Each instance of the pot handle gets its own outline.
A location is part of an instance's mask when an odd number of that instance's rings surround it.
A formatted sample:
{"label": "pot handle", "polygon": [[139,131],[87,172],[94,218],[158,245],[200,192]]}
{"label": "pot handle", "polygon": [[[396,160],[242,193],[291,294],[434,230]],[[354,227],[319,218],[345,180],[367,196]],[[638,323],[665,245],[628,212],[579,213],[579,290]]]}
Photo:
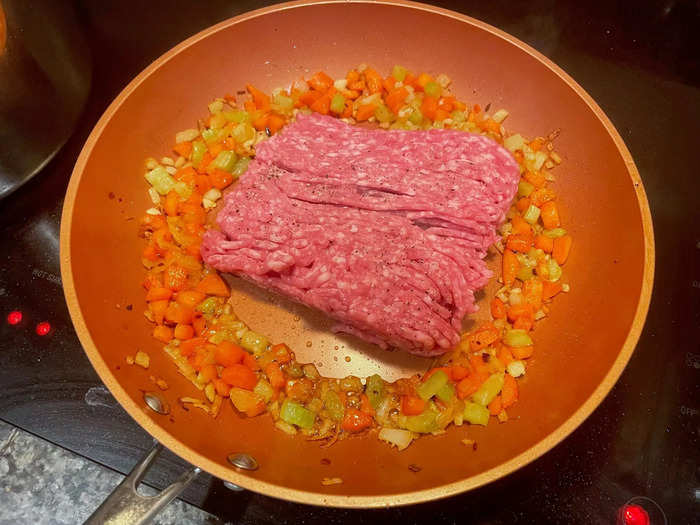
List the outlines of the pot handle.
{"label": "pot handle", "polygon": [[142,458],[124,479],[86,521],[83,525],[104,525],[128,523],[132,525],[146,525],[169,503],[181,493],[190,482],[194,480],[201,471],[198,467],[193,467],[184,473],[173,483],[155,496],[143,496],[137,492],[137,488],[151,465],[164,447],[155,440],[154,445]]}

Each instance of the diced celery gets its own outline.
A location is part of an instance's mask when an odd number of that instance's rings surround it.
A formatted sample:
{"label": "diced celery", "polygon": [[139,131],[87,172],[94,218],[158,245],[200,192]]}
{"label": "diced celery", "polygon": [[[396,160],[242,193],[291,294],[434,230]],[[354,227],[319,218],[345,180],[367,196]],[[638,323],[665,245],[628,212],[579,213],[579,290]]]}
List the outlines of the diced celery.
{"label": "diced celery", "polygon": [[243,348],[252,352],[256,355],[260,354],[267,348],[268,344],[267,338],[251,330],[247,330],[243,335],[240,343]]}
{"label": "diced celery", "polygon": [[345,106],[345,97],[339,93],[335,93],[331,100],[330,107],[330,111],[334,113],[339,114],[343,113]]}
{"label": "diced celery", "polygon": [[240,157],[234,167],[232,173],[234,176],[239,177],[246,171],[250,162],[250,157]]}
{"label": "diced celery", "polygon": [[561,278],[562,274],[562,270],[561,268],[554,258],[550,258],[547,262],[549,272],[548,279],[549,281],[553,282],[557,281]]}
{"label": "diced celery", "polygon": [[438,412],[437,408],[431,407],[419,415],[409,416],[400,415],[398,421],[399,426],[408,430],[419,433],[427,433],[434,432],[440,429],[440,428],[437,422]]}
{"label": "diced celery", "polygon": [[246,122],[237,125],[231,132],[231,136],[239,143],[243,143],[254,138],[255,136],[255,130],[252,125]]}
{"label": "diced celery", "polygon": [[423,117],[422,113],[419,108],[414,108],[411,114],[409,115],[408,120],[412,123],[416,125],[420,125],[423,121]]}
{"label": "diced celery", "polygon": [[219,169],[229,172],[232,172],[233,169],[237,160],[237,156],[234,151],[226,150],[222,150],[212,162],[212,166]]}
{"label": "diced celery", "polygon": [[146,180],[152,185],[159,194],[165,195],[175,188],[176,180],[161,166],[159,166],[154,169],[146,173],[145,176]]}
{"label": "diced celery", "polygon": [[499,394],[503,387],[504,381],[504,373],[496,373],[489,376],[473,395],[472,400],[476,403],[485,407]]}
{"label": "diced celery", "polygon": [[240,388],[235,387],[230,390],[229,396],[236,409],[241,412],[246,412],[254,408],[262,400],[256,393]]}
{"label": "diced celery", "polygon": [[525,144],[524,138],[519,134],[514,134],[504,139],[503,144],[506,148],[512,152],[522,148]]}
{"label": "diced celery", "polygon": [[395,116],[387,106],[381,103],[375,110],[375,116],[379,122],[390,122],[394,120]]}
{"label": "diced celery", "polygon": [[521,180],[518,185],[518,189],[517,194],[520,197],[526,197],[530,195],[535,189],[534,185],[527,181]]}
{"label": "diced celery", "polygon": [[420,398],[424,400],[428,400],[447,384],[449,379],[446,373],[441,370],[434,373],[424,382],[419,385],[416,390]]}
{"label": "diced celery", "polygon": [[397,82],[402,82],[405,80],[407,73],[407,69],[399,65],[395,65],[392,70],[392,75]]}
{"label": "diced celery", "polygon": [[512,347],[522,347],[529,346],[533,344],[533,342],[526,330],[518,329],[511,329],[506,331],[503,340],[506,345]]}
{"label": "diced celery", "polygon": [[451,113],[450,117],[454,123],[459,124],[465,122],[466,118],[464,111],[456,110],[455,110]]}
{"label": "diced celery", "polygon": [[455,388],[453,384],[448,382],[436,393],[436,397],[445,402],[449,402],[454,398]]}
{"label": "diced celery", "polygon": [[565,229],[561,228],[556,228],[554,229],[548,230],[544,230],[543,233],[546,236],[552,238],[558,238],[563,236],[567,233]]}
{"label": "diced celery", "polygon": [[256,385],[253,390],[253,392],[262,398],[266,402],[270,401],[274,394],[274,390],[268,381],[261,378]]}
{"label": "diced celery", "polygon": [[476,424],[484,426],[488,424],[490,414],[487,408],[473,402],[466,402],[463,413],[464,420],[472,424]]}
{"label": "diced celery", "polygon": [[200,303],[195,309],[207,315],[215,313],[216,309],[220,306],[220,300],[216,297],[209,297]]}
{"label": "diced celery", "polygon": [[277,93],[279,94],[274,95],[272,99],[273,104],[275,104],[281,108],[285,110],[290,110],[294,107],[294,102],[292,98],[285,95],[281,93]]}
{"label": "diced celery", "polygon": [[537,151],[535,154],[535,158],[533,166],[535,171],[539,171],[546,160],[547,160],[548,156],[545,152],[541,151]]}
{"label": "diced celery", "polygon": [[202,133],[202,137],[207,144],[217,142],[221,140],[225,137],[225,131],[221,129],[213,129],[205,129]]}
{"label": "diced celery", "polygon": [[533,267],[521,266],[518,271],[516,275],[516,276],[519,280],[524,281],[528,280],[534,277]]}
{"label": "diced celery", "polygon": [[524,220],[531,224],[536,223],[540,215],[540,208],[531,204],[527,209],[523,215]]}
{"label": "diced celery", "polygon": [[331,418],[336,421],[341,421],[344,416],[344,407],[342,402],[338,394],[334,391],[329,389],[324,396],[323,400],[325,409],[327,410]]}
{"label": "diced celery", "polygon": [[180,181],[174,184],[173,188],[178,195],[183,199],[189,198],[192,193],[192,187],[184,182]]}
{"label": "diced celery", "polygon": [[233,110],[231,111],[227,111],[223,112],[223,116],[230,122],[239,123],[246,122],[250,121],[250,116],[248,112],[241,110]]}
{"label": "diced celery", "polygon": [[221,100],[215,100],[208,105],[208,108],[211,114],[215,114],[220,113],[223,109],[223,101]]}
{"label": "diced celery", "polygon": [[224,127],[227,123],[226,118],[220,113],[216,113],[210,117],[209,122],[209,126],[213,129],[218,130]]}
{"label": "diced celery", "polygon": [[545,256],[545,254],[543,250],[538,248],[533,248],[529,250],[527,254],[530,259],[535,262],[539,260]]}
{"label": "diced celery", "polygon": [[379,375],[375,374],[368,377],[366,383],[365,392],[373,408],[376,409],[380,404],[384,397],[384,380]]}
{"label": "diced celery", "polygon": [[315,420],[315,414],[298,403],[285,399],[280,410],[280,418],[285,422],[304,428],[312,428]]}
{"label": "diced celery", "polygon": [[424,87],[424,91],[426,95],[437,98],[441,96],[442,92],[442,88],[437,82],[431,81],[426,83]]}
{"label": "diced celery", "polygon": [[192,142],[192,162],[194,166],[197,166],[201,161],[204,155],[208,149],[205,143],[201,140],[196,140]]}

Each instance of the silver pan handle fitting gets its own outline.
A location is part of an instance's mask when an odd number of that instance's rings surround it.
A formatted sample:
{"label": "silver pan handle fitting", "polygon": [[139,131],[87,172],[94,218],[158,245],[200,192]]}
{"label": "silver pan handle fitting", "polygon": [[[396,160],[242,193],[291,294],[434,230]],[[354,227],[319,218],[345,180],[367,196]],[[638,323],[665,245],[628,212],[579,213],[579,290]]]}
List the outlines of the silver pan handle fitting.
{"label": "silver pan handle fitting", "polygon": [[202,470],[194,467],[185,472],[173,483],[155,496],[143,496],[137,492],[137,488],[151,465],[164,447],[159,442],[154,442],[154,445],[125,478],[85,522],[85,525],[120,525],[124,524],[135,525],[146,525],[169,503],[181,493],[187,486]]}

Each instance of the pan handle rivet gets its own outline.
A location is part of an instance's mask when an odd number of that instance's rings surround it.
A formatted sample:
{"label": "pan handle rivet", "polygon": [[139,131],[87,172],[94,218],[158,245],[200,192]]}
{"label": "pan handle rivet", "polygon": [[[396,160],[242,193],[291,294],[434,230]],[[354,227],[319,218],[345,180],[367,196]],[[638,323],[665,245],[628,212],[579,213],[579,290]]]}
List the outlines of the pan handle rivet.
{"label": "pan handle rivet", "polygon": [[156,393],[150,392],[144,392],[143,397],[144,401],[149,408],[158,414],[165,415],[169,414],[169,406],[165,403],[162,400]]}
{"label": "pan handle rivet", "polygon": [[227,456],[229,463],[235,467],[240,469],[253,471],[258,469],[258,465],[257,461],[253,457],[248,454],[242,453],[230,454],[232,455]]}
{"label": "pan handle rivet", "polygon": [[235,484],[228,481],[224,481],[223,483],[226,488],[232,491],[239,492],[244,491],[245,489]]}

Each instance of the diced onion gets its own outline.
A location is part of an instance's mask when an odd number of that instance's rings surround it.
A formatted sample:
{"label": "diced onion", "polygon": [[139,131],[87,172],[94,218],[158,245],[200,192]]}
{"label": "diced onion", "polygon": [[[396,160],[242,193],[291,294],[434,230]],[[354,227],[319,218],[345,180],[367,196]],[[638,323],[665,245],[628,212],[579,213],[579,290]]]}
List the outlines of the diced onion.
{"label": "diced onion", "polygon": [[334,85],[335,89],[339,90],[343,90],[346,89],[347,85],[347,79],[339,79],[334,81]]}
{"label": "diced onion", "polygon": [[218,200],[222,195],[221,191],[216,188],[212,188],[206,192],[203,196],[203,199],[207,199],[214,202]]}
{"label": "diced onion", "polygon": [[150,187],[148,191],[150,197],[152,201],[152,203],[156,205],[160,203],[160,196],[156,189],[152,187]]}
{"label": "diced onion", "polygon": [[507,366],[507,370],[509,375],[516,378],[521,376],[525,374],[525,366],[523,362],[519,360],[515,360],[510,362]]}
{"label": "diced onion", "polygon": [[382,440],[397,447],[399,451],[403,450],[409,446],[413,439],[413,433],[407,430],[401,429],[387,428],[385,427],[380,430],[378,437]]}
{"label": "diced onion", "polygon": [[513,152],[519,149],[522,149],[525,144],[524,138],[519,134],[514,134],[504,139],[503,145],[509,150]]}
{"label": "diced onion", "polygon": [[161,211],[156,208],[153,207],[146,210],[146,213],[150,215],[161,215]]}
{"label": "diced onion", "polygon": [[161,159],[161,164],[165,165],[166,166],[173,166],[174,164],[174,160],[171,158],[166,156]]}
{"label": "diced onion", "polygon": [[176,143],[179,143],[191,141],[198,137],[200,134],[199,130],[193,128],[187,129],[177,133],[175,137]]}
{"label": "diced onion", "polygon": [[492,119],[498,123],[500,123],[504,121],[506,117],[510,114],[504,109],[500,109],[493,115]]}

